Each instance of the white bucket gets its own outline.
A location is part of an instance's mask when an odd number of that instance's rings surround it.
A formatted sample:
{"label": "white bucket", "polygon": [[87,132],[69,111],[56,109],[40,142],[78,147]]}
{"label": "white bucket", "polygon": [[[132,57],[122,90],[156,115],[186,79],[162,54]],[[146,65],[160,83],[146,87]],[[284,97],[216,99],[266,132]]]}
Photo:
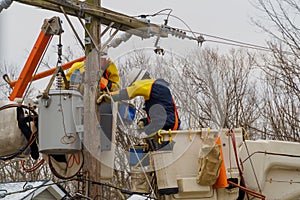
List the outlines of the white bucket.
{"label": "white bucket", "polygon": [[[15,153],[28,143],[25,137],[22,133],[18,126],[16,107],[14,107],[10,108],[4,109],[0,111],[0,144],[2,144],[0,148],[0,156],[4,156]],[[14,102],[6,100],[2,100],[1,102],[0,100],[0,107],[7,105],[13,104],[17,104]]]}

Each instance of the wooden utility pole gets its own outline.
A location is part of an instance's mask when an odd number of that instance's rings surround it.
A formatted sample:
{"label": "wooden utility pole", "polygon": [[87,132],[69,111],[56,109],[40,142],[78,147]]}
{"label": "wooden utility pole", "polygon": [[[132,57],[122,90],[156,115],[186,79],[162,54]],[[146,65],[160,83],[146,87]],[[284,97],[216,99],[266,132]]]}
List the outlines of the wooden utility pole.
{"label": "wooden utility pole", "polygon": [[[99,48],[101,44],[100,31],[100,20],[90,15],[86,14],[85,16],[86,24],[86,29],[90,34],[85,34],[86,47],[85,52],[86,56],[85,67],[84,95],[84,151],[84,162],[85,164],[83,169],[87,174],[89,179],[97,181],[100,181],[101,176],[100,172],[101,168],[100,157],[100,136],[98,128],[99,124],[96,113],[97,109],[95,104],[97,96],[97,89],[98,77],[100,61],[100,52],[98,52]],[[99,195],[100,189],[98,185],[92,185],[89,181],[87,193],[86,195],[93,198]],[[100,0],[87,0],[87,4],[88,3],[100,6]]]}

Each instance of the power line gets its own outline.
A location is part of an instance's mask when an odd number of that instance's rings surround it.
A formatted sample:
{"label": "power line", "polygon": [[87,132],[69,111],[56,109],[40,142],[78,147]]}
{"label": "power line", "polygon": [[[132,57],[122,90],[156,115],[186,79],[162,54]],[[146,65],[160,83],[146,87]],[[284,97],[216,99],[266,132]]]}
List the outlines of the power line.
{"label": "power line", "polygon": [[213,42],[221,44],[235,46],[244,48],[248,48],[252,49],[265,51],[272,52],[272,50],[270,49],[262,48],[258,48],[250,45],[248,46],[249,45],[244,45],[237,43],[224,42],[220,41],[212,40],[203,40],[206,42]]}
{"label": "power line", "polygon": [[[190,27],[184,20],[177,16],[169,14],[161,13],[163,10],[154,14],[148,15],[144,15],[146,16],[155,17],[153,16],[162,15],[167,15],[177,19],[178,20],[184,24],[187,28],[187,29],[176,28],[176,30],[178,30],[186,33],[190,33],[192,34],[194,38],[193,39],[197,40],[199,43],[199,36],[197,38],[196,34],[201,36],[204,36],[214,38],[219,40],[208,40],[204,39],[203,42],[212,42],[227,45],[236,46],[244,48],[248,48],[258,50],[272,52],[274,51],[271,48],[255,44],[248,43],[235,40],[213,35],[203,33],[195,31],[193,31]],[[284,51],[282,51],[283,53],[288,54],[293,54],[292,52]],[[190,37],[186,37],[190,39],[192,38]]]}
{"label": "power line", "polygon": [[[268,47],[263,46],[255,44],[248,43],[230,39],[217,36],[215,36],[203,33],[193,31],[193,33],[213,38],[218,39],[218,40],[205,39],[204,41],[207,42],[211,42],[228,45],[241,47],[246,48],[254,49],[259,50],[272,52],[272,49]],[[191,32],[189,30],[179,29],[179,30],[187,32]],[[284,53],[292,53],[287,51]]]}
{"label": "power line", "polygon": [[[9,195],[17,194],[25,192],[29,190],[38,189],[40,188],[49,186],[58,184],[63,183],[64,183],[76,180],[75,178],[71,179],[62,181],[56,182],[45,184],[44,184],[34,187],[31,185],[29,185],[22,190],[20,190],[12,192],[8,192],[2,193],[0,194],[0,198],[3,198]],[[25,184],[26,185],[28,182],[25,183]]]}
{"label": "power line", "polygon": [[[55,182],[54,182],[33,187],[32,185],[29,185],[25,187],[23,187],[23,190],[20,190],[12,192],[7,192],[7,190],[4,191],[4,193],[0,193],[0,198],[3,198],[10,195],[17,194],[21,193],[26,192],[29,190],[39,189],[40,188],[58,184],[65,183],[73,181],[87,181],[93,184],[98,185],[109,187],[120,191],[124,194],[130,195],[137,194],[154,200],[158,200],[157,199],[153,197],[149,197],[149,195],[147,195],[132,191],[120,188],[111,184],[110,184],[103,182],[94,181],[89,179],[77,178],[74,178],[66,180]],[[24,186],[29,183],[27,181]],[[78,194],[80,193],[75,193]]]}
{"label": "power line", "polygon": [[[261,46],[259,45],[242,42],[235,40],[224,38],[225,37],[215,36],[199,32],[193,31],[190,27],[184,20],[179,17],[174,15],[169,15],[172,17],[177,19],[183,23],[188,29],[189,30],[178,28],[177,29],[184,32],[188,32],[192,33],[192,35],[196,38],[197,38],[196,34],[203,36],[210,37],[221,40],[228,41],[226,42],[219,41],[213,40],[207,40],[205,39],[204,41],[220,43],[220,44],[235,45],[233,46],[248,47],[246,48],[250,47],[254,49],[271,51],[271,49],[267,47]],[[166,15],[164,14],[159,14],[162,15]]]}

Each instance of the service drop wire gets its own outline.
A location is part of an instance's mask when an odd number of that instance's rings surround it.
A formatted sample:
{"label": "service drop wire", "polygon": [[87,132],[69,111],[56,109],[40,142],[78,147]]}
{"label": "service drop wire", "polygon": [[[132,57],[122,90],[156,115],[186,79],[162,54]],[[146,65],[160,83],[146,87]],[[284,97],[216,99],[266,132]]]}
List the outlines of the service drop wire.
{"label": "service drop wire", "polygon": [[[103,186],[104,186],[118,190],[122,193],[124,194],[131,195],[138,194],[144,197],[150,198],[149,196],[147,195],[136,192],[129,190],[123,189],[108,183],[95,181],[90,179],[78,178],[75,180],[80,181],[87,181],[91,183],[92,184]],[[157,198],[151,197],[152,198],[151,199],[155,200],[159,200]]]}
{"label": "service drop wire", "polygon": [[[34,187],[33,186],[28,184],[28,182],[24,183],[26,184],[23,186],[23,190],[20,190],[12,192],[7,192],[7,189],[5,193],[0,193],[0,199],[10,195],[17,194],[21,193],[26,192],[29,190],[39,189],[40,188],[49,186],[63,183],[74,181],[78,179],[79,178],[74,178],[66,180],[50,183]],[[26,185],[28,186],[24,187]]]}

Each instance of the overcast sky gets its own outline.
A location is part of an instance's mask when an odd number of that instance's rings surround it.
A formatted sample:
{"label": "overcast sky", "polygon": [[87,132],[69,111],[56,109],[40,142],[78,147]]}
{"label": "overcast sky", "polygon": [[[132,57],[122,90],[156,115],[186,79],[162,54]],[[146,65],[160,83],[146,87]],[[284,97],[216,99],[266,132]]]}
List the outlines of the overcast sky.
{"label": "overcast sky", "polygon": [[[160,10],[167,8],[173,9],[171,14],[178,17],[190,26],[193,31],[194,31],[244,42],[261,45],[265,46],[266,37],[251,22],[250,17],[257,17],[261,14],[250,4],[248,0],[228,0],[224,1],[216,0],[192,0],[188,1],[178,0],[114,0],[102,0],[102,6],[118,12],[133,16],[144,14],[152,14]],[[78,44],[76,45],[75,37],[68,24],[64,16],[54,12],[48,11],[14,2],[7,10],[3,10],[0,14],[0,33],[1,38],[0,42],[1,46],[0,63],[4,63],[23,67],[24,64],[37,38],[44,19],[48,19],[54,16],[60,16],[63,22],[63,28],[65,31],[62,38],[64,47],[71,46],[73,51],[77,54],[83,53]],[[197,48],[197,43],[189,40],[174,39],[170,38],[161,40],[161,46],[167,49],[172,49],[180,52],[181,50],[185,51],[190,48]],[[155,38],[143,40],[139,39],[122,45],[116,50],[111,50],[112,57],[129,50],[141,46],[153,46]],[[184,29],[189,29],[179,20],[170,16],[168,25]],[[78,33],[83,36],[83,29],[76,18],[71,18],[77,29]],[[150,18],[151,22],[162,24],[166,16],[159,16],[154,18]],[[54,47],[46,53],[48,57],[57,58]],[[203,46],[213,47],[217,44],[206,42]],[[228,46],[218,45],[218,49],[228,49]],[[53,39],[51,46],[57,45],[57,40]]]}

